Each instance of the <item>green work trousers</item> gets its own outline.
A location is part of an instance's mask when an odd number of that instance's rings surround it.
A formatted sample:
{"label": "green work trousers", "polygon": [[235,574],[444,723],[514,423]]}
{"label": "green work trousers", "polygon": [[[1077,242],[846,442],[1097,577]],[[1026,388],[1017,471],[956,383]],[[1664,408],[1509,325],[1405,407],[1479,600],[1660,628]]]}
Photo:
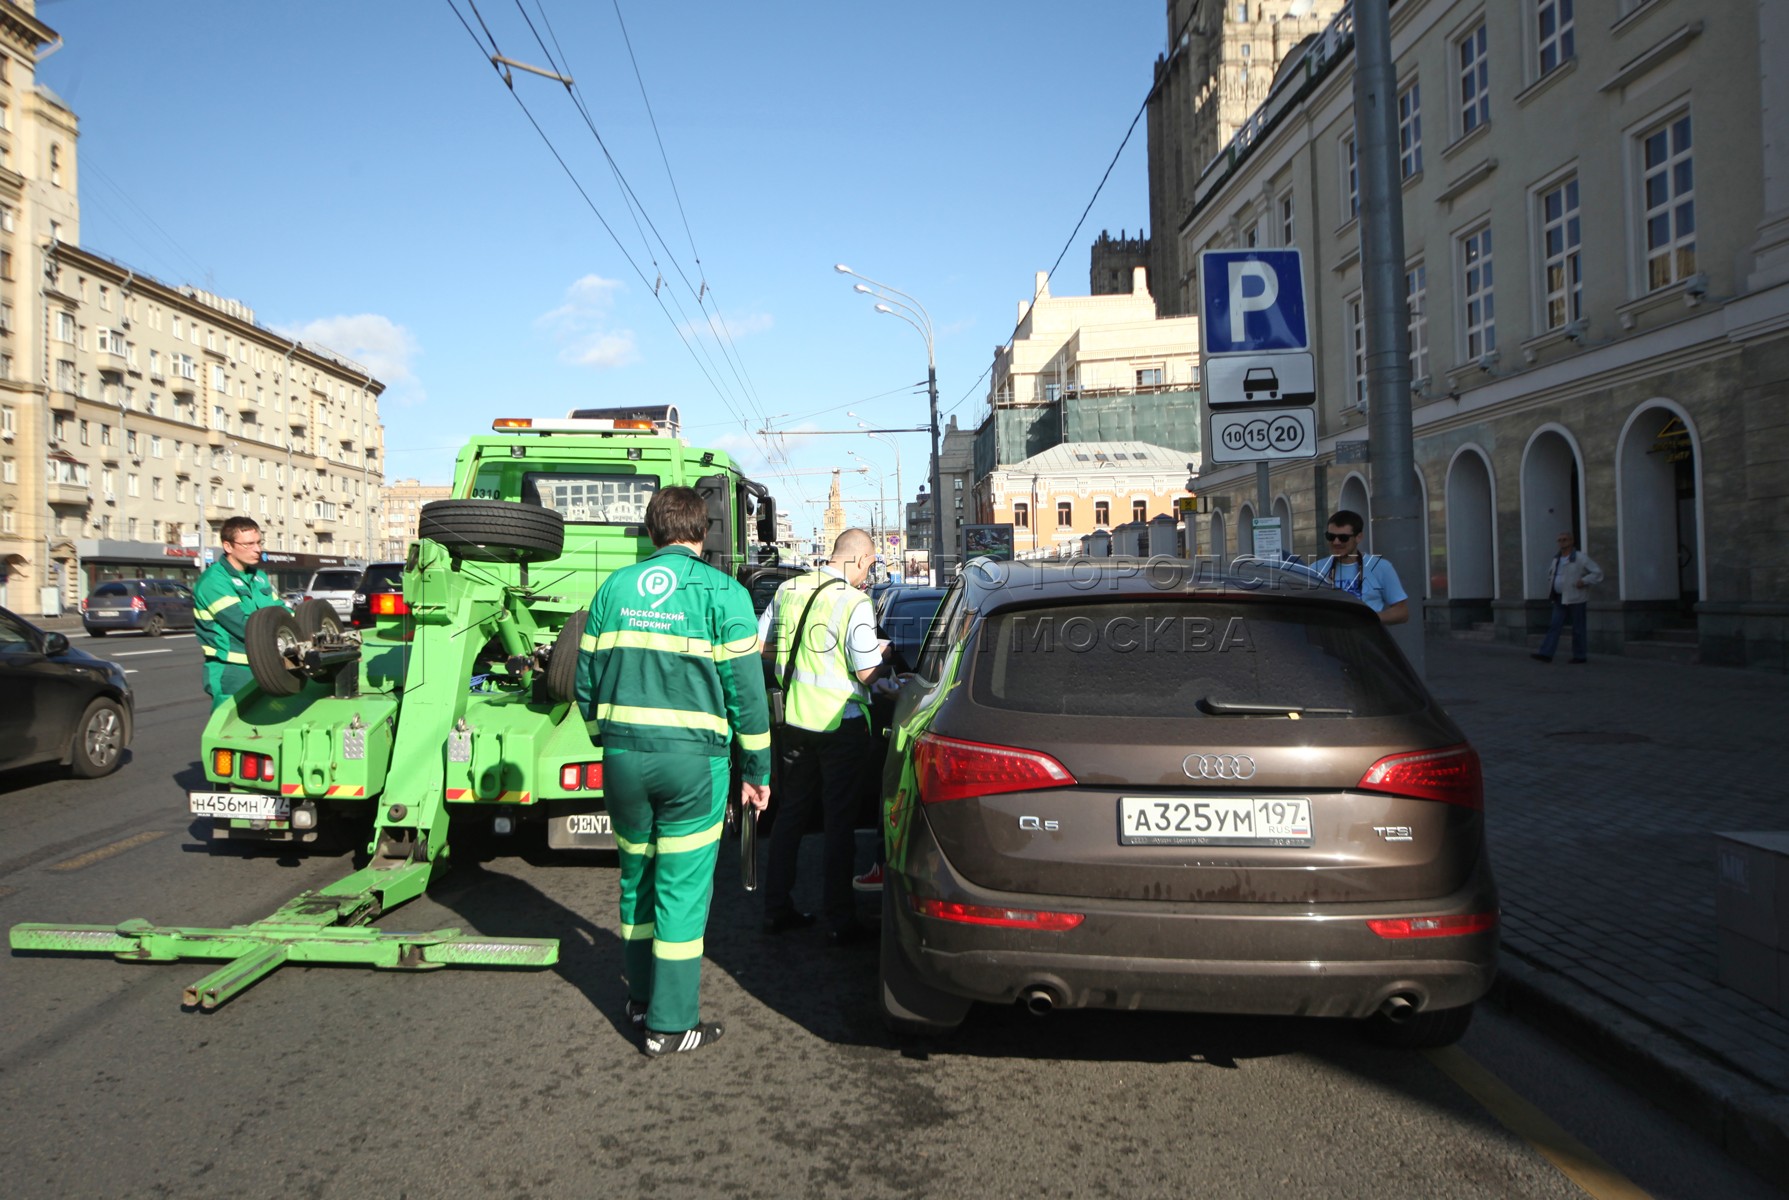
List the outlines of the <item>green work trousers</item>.
{"label": "green work trousers", "polygon": [[680,1032],[695,1027],[699,1019],[698,992],[705,931],[729,785],[729,759],[723,756],[610,749],[603,759],[603,788],[619,853],[620,926],[630,998],[646,1005],[646,1028],[659,1032]]}
{"label": "green work trousers", "polygon": [[236,664],[228,664],[215,660],[207,660],[204,664],[204,687],[211,700],[211,705],[213,712],[223,704],[225,699],[248,687],[253,681],[253,674],[248,666]]}

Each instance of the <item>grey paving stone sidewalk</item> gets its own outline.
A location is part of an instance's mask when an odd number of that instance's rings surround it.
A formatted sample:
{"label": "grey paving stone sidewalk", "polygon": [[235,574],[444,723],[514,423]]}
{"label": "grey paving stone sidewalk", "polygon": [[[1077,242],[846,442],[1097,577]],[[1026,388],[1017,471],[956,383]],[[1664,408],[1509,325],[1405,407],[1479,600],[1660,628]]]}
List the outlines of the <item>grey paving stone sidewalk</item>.
{"label": "grey paving stone sidewalk", "polygon": [[1427,644],[1428,683],[1480,751],[1485,770],[1489,837],[1504,906],[1504,953],[1529,968],[1527,978],[1562,977],[1655,1028],[1661,1052],[1677,1056],[1685,1046],[1759,1085],[1762,1092],[1789,1098],[1789,1018],[1716,982],[1716,832],[1789,830],[1789,676],[1624,659],[1594,659],[1586,665],[1536,663],[1523,649],[1433,638]]}

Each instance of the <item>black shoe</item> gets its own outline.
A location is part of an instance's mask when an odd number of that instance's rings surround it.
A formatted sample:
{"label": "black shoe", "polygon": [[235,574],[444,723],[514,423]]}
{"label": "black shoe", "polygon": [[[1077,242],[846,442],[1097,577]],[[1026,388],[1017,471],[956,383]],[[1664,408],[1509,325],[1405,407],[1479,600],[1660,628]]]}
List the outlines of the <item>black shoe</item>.
{"label": "black shoe", "polygon": [[625,1005],[625,1013],[628,1020],[635,1029],[643,1029],[648,1006],[647,1002],[640,1002],[629,998]]}
{"label": "black shoe", "polygon": [[830,930],[827,936],[828,944],[834,947],[844,948],[862,945],[878,941],[880,936],[880,929],[858,924],[853,924]]}
{"label": "black shoe", "polygon": [[792,910],[765,917],[761,927],[764,934],[775,935],[810,927],[815,923],[815,917],[810,914]]}
{"label": "black shoe", "polygon": [[643,1041],[643,1050],[646,1055],[653,1057],[692,1051],[719,1039],[724,1029],[719,1023],[709,1022],[680,1033],[672,1032],[646,1031]]}
{"label": "black shoe", "polygon": [[1530,657],[1538,662],[1549,663],[1552,661],[1551,657],[1537,653],[1533,653]]}

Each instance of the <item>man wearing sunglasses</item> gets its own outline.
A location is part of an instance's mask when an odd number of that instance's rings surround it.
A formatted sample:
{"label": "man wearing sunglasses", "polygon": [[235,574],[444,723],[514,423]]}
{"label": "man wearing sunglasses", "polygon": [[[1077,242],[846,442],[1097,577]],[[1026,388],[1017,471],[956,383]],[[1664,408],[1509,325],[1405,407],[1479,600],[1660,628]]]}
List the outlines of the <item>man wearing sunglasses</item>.
{"label": "man wearing sunglasses", "polygon": [[1331,554],[1313,565],[1313,569],[1334,585],[1359,597],[1378,614],[1382,623],[1389,625],[1405,623],[1409,617],[1407,595],[1392,564],[1383,557],[1363,554],[1360,549],[1360,536],[1364,527],[1363,517],[1350,510],[1340,510],[1329,518],[1325,535]]}

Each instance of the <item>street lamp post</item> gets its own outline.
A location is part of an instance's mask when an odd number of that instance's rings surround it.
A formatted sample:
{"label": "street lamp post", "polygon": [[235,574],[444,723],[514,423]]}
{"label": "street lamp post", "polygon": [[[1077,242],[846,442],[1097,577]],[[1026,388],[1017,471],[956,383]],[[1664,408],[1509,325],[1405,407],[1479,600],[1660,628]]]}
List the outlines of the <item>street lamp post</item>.
{"label": "street lamp post", "polygon": [[905,510],[905,496],[902,476],[899,443],[893,436],[869,431],[868,423],[854,412],[848,411],[846,415],[857,420],[858,428],[867,430],[866,435],[874,440],[886,441],[893,450],[897,485],[897,506],[896,515],[900,533],[904,540],[907,534]]}
{"label": "street lamp post", "polygon": [[929,570],[935,584],[943,584],[943,529],[937,386],[935,360],[935,342],[932,322],[923,305],[905,292],[856,273],[842,263],[835,265],[835,271],[865,281],[853,287],[855,291],[877,298],[876,311],[898,317],[916,329],[925,341],[928,359],[929,428],[931,444],[931,482],[933,515]]}

